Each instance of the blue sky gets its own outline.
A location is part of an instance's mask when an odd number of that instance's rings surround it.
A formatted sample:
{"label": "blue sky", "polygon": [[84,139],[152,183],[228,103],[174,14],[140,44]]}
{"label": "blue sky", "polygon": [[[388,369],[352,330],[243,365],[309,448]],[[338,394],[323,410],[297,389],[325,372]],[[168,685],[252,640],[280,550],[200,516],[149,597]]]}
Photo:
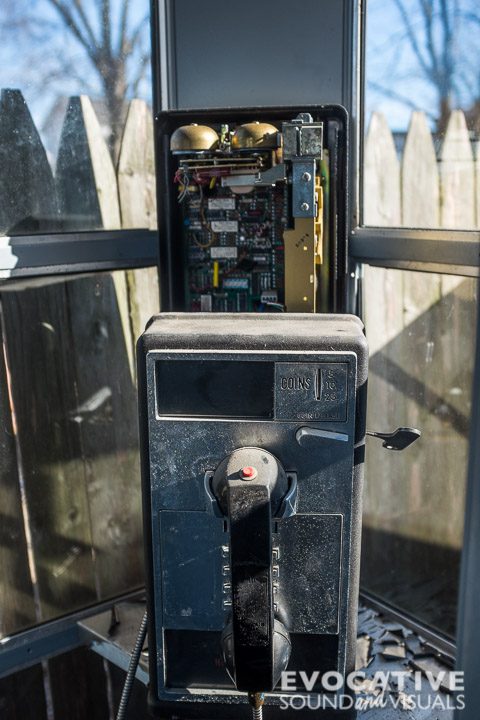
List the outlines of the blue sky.
{"label": "blue sky", "polygon": [[[412,109],[424,110],[433,126],[438,107],[438,97],[433,85],[425,80],[407,37],[406,29],[394,0],[368,0],[366,60],[367,66],[366,109],[367,121],[373,109],[385,113],[392,130],[406,130]],[[458,77],[458,88],[451,105],[467,109],[480,89],[480,24],[476,25],[468,18],[468,13],[476,13],[480,16],[480,0],[447,0],[448,7],[457,9],[455,24],[453,51]],[[419,10],[420,0],[401,0],[409,18],[420,48],[424,52],[427,40]],[[438,18],[440,2],[434,0],[433,42],[441,47],[441,28]],[[398,94],[404,101],[392,99],[387,93]]]}

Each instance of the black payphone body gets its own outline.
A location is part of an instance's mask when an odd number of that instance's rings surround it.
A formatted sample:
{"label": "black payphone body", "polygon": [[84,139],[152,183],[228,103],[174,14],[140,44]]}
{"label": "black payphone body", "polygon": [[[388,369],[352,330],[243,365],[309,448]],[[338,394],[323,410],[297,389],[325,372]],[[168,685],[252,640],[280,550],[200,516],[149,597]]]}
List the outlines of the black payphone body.
{"label": "black payphone body", "polygon": [[[367,379],[367,349],[361,321],[350,315],[248,314],[166,313],[153,318],[139,342],[138,357],[144,510],[148,579],[150,682],[151,705],[162,718],[251,717],[246,692],[252,703],[261,696],[266,717],[282,717],[293,692],[282,689],[282,670],[294,678],[296,673],[347,673],[354,669]],[[319,683],[310,692],[323,693]]]}

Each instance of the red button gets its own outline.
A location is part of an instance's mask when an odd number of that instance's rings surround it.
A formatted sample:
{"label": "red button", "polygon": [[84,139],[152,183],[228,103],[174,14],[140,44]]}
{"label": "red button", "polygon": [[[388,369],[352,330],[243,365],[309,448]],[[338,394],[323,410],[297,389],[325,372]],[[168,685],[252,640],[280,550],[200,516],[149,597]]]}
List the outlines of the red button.
{"label": "red button", "polygon": [[241,473],[242,477],[247,479],[251,479],[255,477],[257,474],[257,469],[251,466],[247,466],[243,468],[242,467]]}

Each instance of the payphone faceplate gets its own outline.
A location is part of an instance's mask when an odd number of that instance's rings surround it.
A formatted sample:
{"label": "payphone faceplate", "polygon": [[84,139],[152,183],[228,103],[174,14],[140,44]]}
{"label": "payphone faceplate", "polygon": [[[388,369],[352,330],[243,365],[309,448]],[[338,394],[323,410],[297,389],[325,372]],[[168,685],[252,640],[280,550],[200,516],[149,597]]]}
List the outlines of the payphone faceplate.
{"label": "payphone faceplate", "polygon": [[[212,485],[213,474],[223,459],[240,448],[260,448],[280,460],[290,485],[281,508],[272,519],[272,594],[275,615],[288,631],[291,650],[288,671],[348,672],[353,668],[360,533],[360,512],[363,466],[367,350],[360,321],[352,316],[252,315],[212,315],[167,313],[152,320],[139,344],[139,374],[143,444],[144,505],[149,586],[151,690],[153,701],[165,710],[174,702],[176,717],[202,717],[202,708],[221,702],[223,713],[236,706],[236,718],[245,703],[245,695],[237,691],[225,667],[221,638],[232,610],[229,522],[221,510]],[[266,696],[265,704],[275,710],[286,693],[277,688]]]}

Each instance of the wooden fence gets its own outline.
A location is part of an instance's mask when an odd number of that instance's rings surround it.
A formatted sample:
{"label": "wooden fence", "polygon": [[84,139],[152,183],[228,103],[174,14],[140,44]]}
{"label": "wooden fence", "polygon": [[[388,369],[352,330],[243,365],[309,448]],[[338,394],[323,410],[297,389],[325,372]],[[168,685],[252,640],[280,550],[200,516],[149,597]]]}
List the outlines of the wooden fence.
{"label": "wooden fence", "polygon": [[[0,446],[0,637],[144,584],[134,355],[135,341],[149,317],[158,311],[158,284],[156,267],[136,270],[10,281],[0,286]],[[69,99],[54,172],[20,91],[3,91],[0,100],[0,233],[156,227],[153,131],[150,111],[142,100],[133,100],[128,109],[117,168],[113,164],[89,97]],[[83,648],[0,681],[0,716],[4,719],[113,718],[122,679],[121,672]]]}
{"label": "wooden fence", "polygon": [[[373,429],[411,425],[422,429],[422,439],[403,453],[387,453],[379,444],[369,440],[367,454],[362,561],[363,583],[371,590],[442,630],[454,636],[460,555],[463,533],[464,503],[475,335],[477,280],[462,277],[365,267],[364,295],[366,328],[370,349],[370,366],[368,424]],[[364,203],[366,225],[469,229],[480,227],[480,159],[477,145],[470,138],[462,111],[452,112],[444,138],[432,137],[424,113],[414,112],[401,150],[397,145],[384,117],[376,112],[371,119],[365,144]]]}
{"label": "wooden fence", "polygon": [[[135,341],[150,316],[158,310],[158,287],[156,267],[138,270],[17,281],[0,286],[0,333],[4,351],[0,365],[1,462],[0,491],[1,523],[0,566],[0,636],[143,583],[134,355]],[[118,164],[115,169],[90,99],[84,96],[69,100],[54,174],[21,92],[3,91],[0,104],[0,211],[2,232],[100,227],[108,229],[156,227],[152,120],[150,110],[142,100],[132,100],[127,113]]]}
{"label": "wooden fence", "polygon": [[452,112],[445,134],[437,149],[423,111],[412,114],[402,153],[400,158],[391,132],[384,116],[379,113],[373,113],[367,134],[365,148],[364,199],[365,224],[379,226],[404,226],[409,227],[470,229],[480,227],[480,160],[479,145],[471,140],[463,112],[459,110]]}
{"label": "wooden fence", "polygon": [[[365,267],[365,320],[370,349],[369,422],[373,429],[412,425],[422,429],[422,440],[402,454],[386,452],[372,441],[367,448],[367,478],[364,508],[365,532],[364,574],[370,587],[383,594],[387,583],[393,602],[425,609],[428,621],[437,621],[444,630],[448,614],[454,623],[459,550],[462,544],[465,486],[474,348],[477,280],[453,276]],[[468,132],[462,111],[453,112],[441,143],[433,139],[423,113],[413,113],[401,154],[384,117],[376,112],[370,121],[365,148],[364,201],[366,225],[472,229],[480,226],[480,161]],[[442,594],[444,615],[434,619],[427,613],[438,611]],[[385,540],[391,533],[404,539],[396,544]],[[412,600],[414,586],[427,594]],[[386,565],[389,575],[375,585]]]}

